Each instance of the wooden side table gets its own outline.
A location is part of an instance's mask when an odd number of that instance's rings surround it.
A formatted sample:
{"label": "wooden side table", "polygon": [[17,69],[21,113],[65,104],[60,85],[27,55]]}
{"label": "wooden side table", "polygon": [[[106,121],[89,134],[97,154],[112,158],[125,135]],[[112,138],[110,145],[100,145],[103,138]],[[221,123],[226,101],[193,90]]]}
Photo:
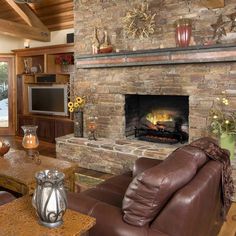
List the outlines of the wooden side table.
{"label": "wooden side table", "polygon": [[12,151],[8,153],[3,157],[0,158],[0,186],[18,193],[24,195],[28,194],[32,194],[35,188],[36,184],[35,177],[35,173],[41,170],[52,169],[57,169],[65,174],[65,188],[70,191],[74,191],[74,183],[75,177],[74,175],[77,165],[73,163],[66,161],[59,160],[54,158],[43,156],[40,155],[41,163],[40,165],[36,164],[33,160],[26,156],[26,152],[18,150],[16,151]]}
{"label": "wooden side table", "polygon": [[82,235],[89,231],[95,224],[96,222],[95,218],[82,214],[78,212],[67,209],[65,214],[63,217],[63,224],[57,228],[48,228],[43,226],[38,223],[38,217],[35,210],[32,205],[30,196],[24,196],[9,203],[4,205],[0,206],[0,236],[37,236],[77,236]]}

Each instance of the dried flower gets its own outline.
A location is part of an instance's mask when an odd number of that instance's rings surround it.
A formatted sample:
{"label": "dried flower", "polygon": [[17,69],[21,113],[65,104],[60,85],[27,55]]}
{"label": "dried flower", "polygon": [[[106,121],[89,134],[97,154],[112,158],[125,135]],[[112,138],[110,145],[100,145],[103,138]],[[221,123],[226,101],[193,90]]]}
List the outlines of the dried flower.
{"label": "dried flower", "polygon": [[63,54],[56,56],[55,60],[55,64],[65,65],[74,64],[74,59],[73,55]]}
{"label": "dried flower", "polygon": [[69,112],[75,112],[82,111],[85,105],[85,96],[81,97],[77,96],[74,101],[72,101],[68,102],[68,108]]}
{"label": "dried flower", "polygon": [[236,134],[236,113],[229,110],[228,105],[229,107],[229,100],[226,96],[226,92],[222,92],[221,97],[217,97],[213,104],[212,108],[210,109],[209,116],[209,123],[210,123],[209,127],[211,132],[215,134],[220,135],[223,133],[234,135]]}

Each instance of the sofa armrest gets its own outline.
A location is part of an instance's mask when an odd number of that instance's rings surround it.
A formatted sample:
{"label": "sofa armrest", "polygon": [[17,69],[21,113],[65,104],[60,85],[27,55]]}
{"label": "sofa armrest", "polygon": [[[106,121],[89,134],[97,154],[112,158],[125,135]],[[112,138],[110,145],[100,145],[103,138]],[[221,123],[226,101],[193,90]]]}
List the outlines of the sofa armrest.
{"label": "sofa armrest", "polygon": [[148,158],[140,157],[142,158],[137,159],[134,165],[133,170],[133,177],[134,177],[141,173],[147,169],[148,169],[155,166],[156,165],[160,164],[163,161],[161,160],[160,160]]}
{"label": "sofa armrest", "polygon": [[99,202],[101,203],[97,204],[91,216],[95,217],[96,219],[96,223],[95,227],[93,227],[90,233],[91,236],[95,236],[99,235],[106,236],[122,236],[126,235],[133,236],[141,236],[145,235],[154,236],[167,236],[167,235],[160,232],[151,230],[149,226],[143,227],[139,227],[128,224],[127,223],[123,221],[123,214],[120,208],[106,204],[107,203]]}
{"label": "sofa armrest", "polygon": [[159,230],[171,236],[203,236],[217,235],[223,223],[223,219],[221,215],[222,206],[221,197],[221,187],[220,187],[222,164],[219,162],[211,160],[201,168],[195,177],[184,187],[176,192],[170,201],[166,205],[165,207],[153,222],[151,227]]}
{"label": "sofa armrest", "polygon": [[145,235],[154,236],[168,236],[156,230],[152,230],[148,227],[138,227],[130,225],[123,221],[123,214],[121,208],[102,202],[82,193],[78,194],[79,193],[75,193],[67,192],[68,204],[68,208],[91,216],[96,218],[96,223],[94,227],[90,230],[89,235],[92,236],[102,235],[103,236],[121,236],[125,235],[134,236],[141,236]]}

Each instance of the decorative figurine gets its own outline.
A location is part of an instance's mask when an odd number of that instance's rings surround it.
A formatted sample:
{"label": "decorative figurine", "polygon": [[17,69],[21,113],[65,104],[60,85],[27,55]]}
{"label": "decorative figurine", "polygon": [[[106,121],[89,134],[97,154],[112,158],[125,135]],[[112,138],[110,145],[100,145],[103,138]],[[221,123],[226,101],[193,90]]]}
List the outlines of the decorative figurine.
{"label": "decorative figurine", "polygon": [[93,54],[97,54],[99,50],[100,46],[100,44],[97,33],[97,29],[98,28],[94,27],[94,32],[92,44],[92,52]]}

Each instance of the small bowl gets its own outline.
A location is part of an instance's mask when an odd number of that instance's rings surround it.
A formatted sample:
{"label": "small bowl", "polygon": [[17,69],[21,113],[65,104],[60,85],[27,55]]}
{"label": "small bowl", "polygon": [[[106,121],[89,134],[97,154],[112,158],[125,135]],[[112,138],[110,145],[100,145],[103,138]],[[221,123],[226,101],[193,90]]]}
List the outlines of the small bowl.
{"label": "small bowl", "polygon": [[0,156],[2,157],[8,152],[10,148],[10,144],[6,143],[0,143],[3,145],[0,145],[1,146],[0,149]]}

